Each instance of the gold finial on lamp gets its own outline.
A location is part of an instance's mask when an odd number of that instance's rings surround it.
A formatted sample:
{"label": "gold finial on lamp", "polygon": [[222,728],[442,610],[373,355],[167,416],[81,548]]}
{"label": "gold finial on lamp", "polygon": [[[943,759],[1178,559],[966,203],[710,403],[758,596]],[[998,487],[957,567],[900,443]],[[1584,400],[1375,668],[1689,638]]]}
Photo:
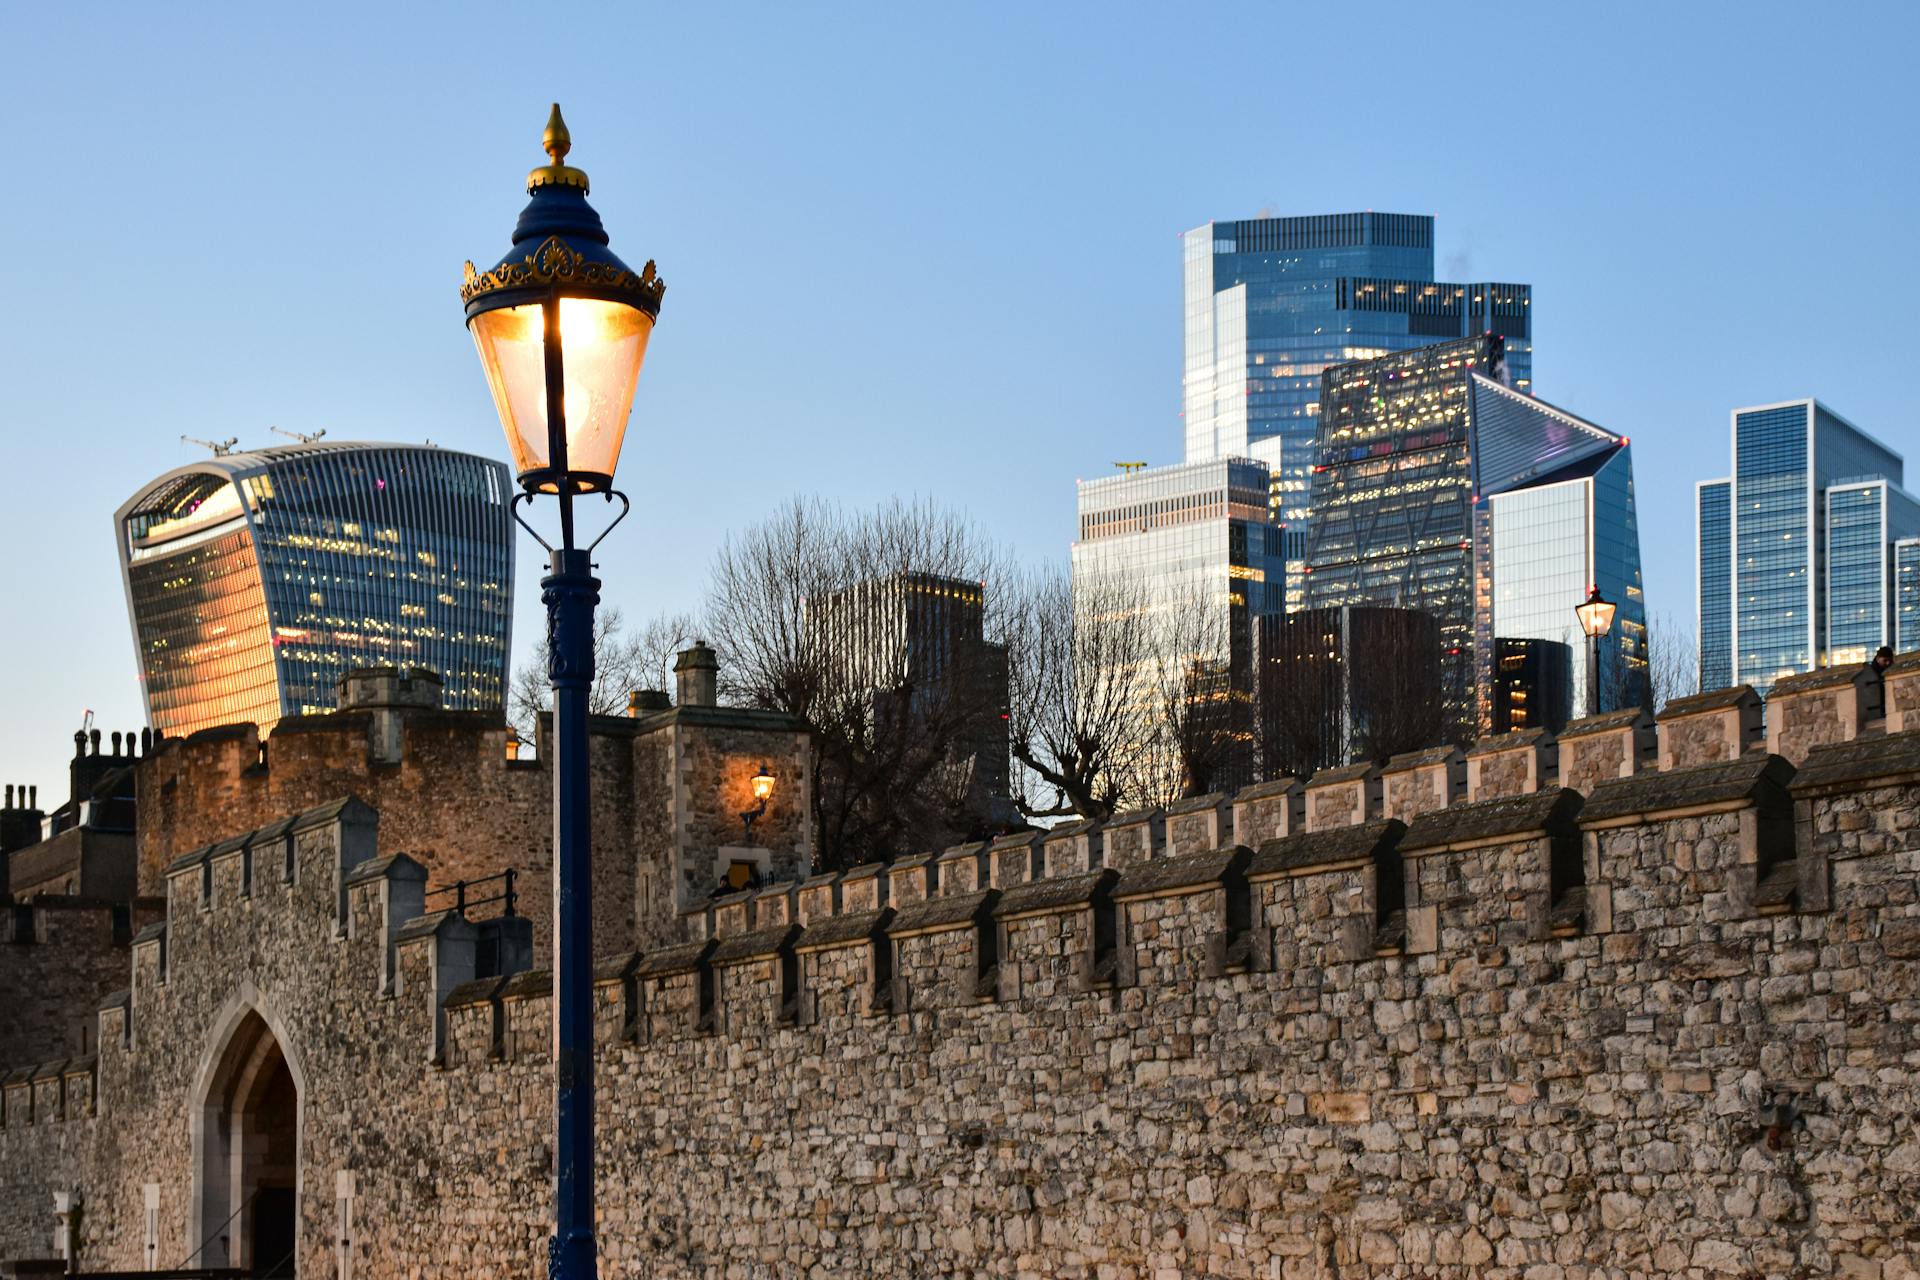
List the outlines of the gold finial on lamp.
{"label": "gold finial on lamp", "polygon": [[584,171],[568,166],[564,162],[571,149],[571,137],[558,103],[554,103],[543,135],[543,147],[550,159],[550,164],[532,169],[528,176],[528,192],[543,186],[554,185],[578,187],[584,193],[589,190],[588,177]]}

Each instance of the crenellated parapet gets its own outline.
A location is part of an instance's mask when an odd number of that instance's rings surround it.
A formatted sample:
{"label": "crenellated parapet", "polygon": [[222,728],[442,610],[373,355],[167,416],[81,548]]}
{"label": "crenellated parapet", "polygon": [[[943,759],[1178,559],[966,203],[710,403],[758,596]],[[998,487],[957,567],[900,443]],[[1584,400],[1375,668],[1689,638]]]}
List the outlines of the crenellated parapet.
{"label": "crenellated parapet", "polygon": [[[1637,712],[1403,757],[1128,814],[725,893],[688,917],[699,939],[608,952],[593,974],[605,1260],[614,1267],[710,1276],[749,1256],[779,1274],[1065,1273],[1069,1255],[1141,1274],[1545,1274],[1576,1256],[1596,1274],[1871,1274],[1910,1243],[1915,992],[1920,982],[1920,733],[1842,718],[1781,741],[1801,756],[1770,753],[1741,692],[1683,706],[1658,729]],[[163,1260],[189,1255],[192,1181],[147,1154],[190,1149],[192,1102],[238,1006],[257,1011],[301,1065],[303,1185],[369,1199],[317,1206],[316,1240],[348,1211],[365,1237],[355,1275],[472,1275],[484,1257],[537,1245],[549,1169],[553,978],[477,920],[429,909],[427,860],[386,844],[384,820],[344,797],[195,850],[167,868],[168,916],[131,940],[126,984],[97,1009],[98,1056],[46,1061],[0,1075],[0,1181],[33,1203],[83,1184],[105,1262],[138,1267],[147,1195],[168,1227]],[[1860,691],[1848,681],[1802,691],[1831,709]]]}
{"label": "crenellated parapet", "polygon": [[[1486,944],[1571,945],[1633,927],[1648,902],[1696,911],[1731,920],[1829,909],[1834,848],[1862,818],[1844,795],[1865,776],[1907,759],[1908,743],[1887,736],[1860,679],[1846,673],[1806,679],[1777,698],[1783,709],[1804,698],[1785,745],[1810,743],[1805,783],[1787,758],[1766,752],[1752,691],[1741,689],[1679,701],[1662,725],[1638,709],[1587,717],[1556,735],[1530,729],[1483,740],[1465,753],[1448,746],[1171,804],[945,850],[716,899],[709,911],[711,952],[696,947],[628,958],[635,972],[660,964],[658,999],[644,1004],[645,983],[629,981],[607,997],[635,1002],[616,1021],[628,1027],[672,1009],[653,1034],[729,1033],[815,1025],[838,1018],[893,1016],[1249,975],[1260,983],[1325,982],[1356,964],[1467,954]],[[1695,853],[1707,837],[1724,859],[1704,868]],[[1913,734],[1913,763],[1920,781],[1920,734]]]}

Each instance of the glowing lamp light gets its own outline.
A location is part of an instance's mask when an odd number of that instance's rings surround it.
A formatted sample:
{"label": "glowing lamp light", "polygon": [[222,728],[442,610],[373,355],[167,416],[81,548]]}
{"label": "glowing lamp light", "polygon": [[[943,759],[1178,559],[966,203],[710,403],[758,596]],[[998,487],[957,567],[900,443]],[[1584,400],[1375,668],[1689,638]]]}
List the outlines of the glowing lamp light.
{"label": "glowing lamp light", "polygon": [[751,789],[755,800],[764,804],[769,799],[775,788],[775,779],[768,765],[762,764],[759,771],[751,780]]}
{"label": "glowing lamp light", "polygon": [[1576,614],[1585,635],[1595,639],[1605,636],[1610,630],[1617,608],[1617,604],[1605,600],[1596,584],[1586,601],[1576,607]]}
{"label": "glowing lamp light", "polygon": [[[532,476],[541,491],[558,492],[561,466],[573,477],[575,492],[594,492],[612,481],[655,317],[635,307],[601,298],[559,296],[555,324],[547,324],[548,302],[529,303],[480,313],[469,324],[522,483]],[[564,431],[551,431],[547,413],[547,359],[549,343],[557,347],[563,364],[562,397]]]}

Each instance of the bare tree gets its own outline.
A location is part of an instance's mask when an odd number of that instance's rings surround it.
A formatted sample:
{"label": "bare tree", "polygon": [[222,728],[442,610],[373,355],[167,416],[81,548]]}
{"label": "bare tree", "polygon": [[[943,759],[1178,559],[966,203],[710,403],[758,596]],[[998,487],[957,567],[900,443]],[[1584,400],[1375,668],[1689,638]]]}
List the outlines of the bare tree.
{"label": "bare tree", "polygon": [[1153,622],[1145,592],[1136,584],[1110,580],[1074,585],[1067,573],[1051,569],[1025,575],[1010,593],[1006,630],[1010,669],[1009,736],[1013,757],[1022,766],[1014,785],[1014,798],[1027,817],[1074,816],[1101,820],[1142,801],[1137,766],[1149,725],[1155,675]]}
{"label": "bare tree", "polygon": [[1661,615],[1651,621],[1648,631],[1649,658],[1647,675],[1650,688],[1650,709],[1657,712],[1672,700],[1699,692],[1699,652],[1696,637],[1669,615]]}
{"label": "bare tree", "polygon": [[1157,610],[1154,650],[1152,761],[1157,802],[1206,794],[1250,779],[1252,756],[1251,637],[1245,634],[1244,610],[1235,610],[1223,599],[1197,590]]}
{"label": "bare tree", "polygon": [[1384,761],[1398,754],[1441,745],[1447,740],[1448,718],[1438,632],[1423,615],[1406,611],[1356,610],[1349,624],[1349,693],[1352,710],[1352,759]]}
{"label": "bare tree", "polygon": [[[691,643],[698,633],[697,619],[685,612],[657,615],[646,621],[637,633],[628,633],[622,612],[617,608],[603,608],[596,613],[594,624],[595,679],[589,694],[589,714],[616,715],[625,713],[630,692],[639,689],[670,689],[671,668],[677,652]],[[508,720],[524,741],[533,742],[539,717],[551,707],[548,637],[543,633],[533,655],[513,673],[508,696]]]}
{"label": "bare tree", "polygon": [[1259,685],[1261,757],[1266,776],[1304,776],[1356,760],[1379,760],[1444,742],[1448,725],[1438,628],[1429,614],[1399,608],[1356,606],[1345,609],[1325,609],[1264,621]]}
{"label": "bare tree", "polygon": [[925,502],[895,500],[869,513],[851,514],[824,502],[800,499],[728,541],[716,557],[708,607],[711,638],[720,651],[723,687],[733,702],[790,713],[810,725],[816,738],[815,803],[824,866],[845,866],[990,833],[995,819],[990,792],[1005,790],[1005,721],[997,689],[1004,685],[1007,655],[999,643],[1001,559],[998,550],[965,519]]}

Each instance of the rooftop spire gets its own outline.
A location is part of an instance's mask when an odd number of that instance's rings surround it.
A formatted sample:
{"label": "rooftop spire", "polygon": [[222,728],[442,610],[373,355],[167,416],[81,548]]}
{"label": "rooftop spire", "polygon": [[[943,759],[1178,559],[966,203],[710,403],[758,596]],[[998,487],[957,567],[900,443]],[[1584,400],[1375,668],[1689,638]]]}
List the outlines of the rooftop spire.
{"label": "rooftop spire", "polygon": [[564,162],[571,149],[571,137],[558,103],[554,103],[543,134],[543,147],[550,159],[550,164],[532,169],[528,176],[528,189],[530,193],[542,187],[552,185],[578,187],[584,194],[589,188],[588,177],[584,171],[568,166]]}

